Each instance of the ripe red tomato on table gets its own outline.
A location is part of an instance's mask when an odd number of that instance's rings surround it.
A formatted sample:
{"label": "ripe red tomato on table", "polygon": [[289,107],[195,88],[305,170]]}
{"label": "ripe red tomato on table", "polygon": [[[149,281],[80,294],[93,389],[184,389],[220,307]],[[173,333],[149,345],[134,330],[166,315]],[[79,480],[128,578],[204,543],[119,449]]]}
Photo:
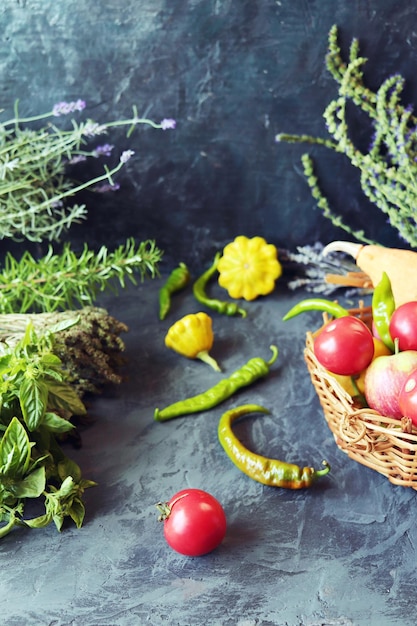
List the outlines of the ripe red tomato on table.
{"label": "ripe red tomato on table", "polygon": [[227,524],[225,512],[219,501],[212,495],[202,490],[190,488],[179,491],[168,502],[157,505],[162,513],[159,519],[164,522],[164,536],[169,546],[176,551],[187,556],[201,556],[214,550],[221,543],[225,536]]}
{"label": "ripe red tomato on table", "polygon": [[318,361],[329,371],[335,374],[347,376],[354,376],[366,368],[372,360],[374,353],[374,343],[372,333],[363,321],[351,315],[335,319],[328,323],[314,340],[314,352]]}
{"label": "ripe red tomato on table", "polygon": [[390,320],[389,329],[392,340],[398,339],[398,347],[400,351],[413,350],[417,350],[417,301],[410,301],[399,306],[393,313]]}

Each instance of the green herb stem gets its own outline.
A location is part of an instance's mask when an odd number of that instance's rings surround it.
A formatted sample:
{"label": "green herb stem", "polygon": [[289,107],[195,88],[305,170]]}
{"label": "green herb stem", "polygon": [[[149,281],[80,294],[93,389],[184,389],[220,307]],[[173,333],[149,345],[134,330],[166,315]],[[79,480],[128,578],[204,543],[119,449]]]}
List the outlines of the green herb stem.
{"label": "green herb stem", "polygon": [[[339,85],[338,94],[328,105],[323,115],[331,140],[304,134],[297,135],[280,132],[276,137],[276,141],[295,142],[320,145],[346,156],[359,171],[362,190],[369,200],[388,217],[390,224],[411,247],[417,247],[417,220],[415,209],[417,202],[417,117],[400,102],[405,80],[399,73],[388,77],[375,92],[364,84],[363,67],[368,59],[359,55],[359,43],[355,38],[350,45],[348,61],[343,60],[338,40],[338,28],[333,26],[329,34],[329,46],[326,61],[327,69]],[[354,230],[331,209],[314,173],[313,160],[306,153],[302,158],[305,175],[313,196],[326,217],[334,224],[364,243],[376,243],[367,237],[362,229]],[[349,99],[367,115],[373,132],[368,152],[361,150],[355,146],[350,136],[347,109]]]}
{"label": "green herb stem", "polygon": [[51,311],[68,308],[73,308],[75,304],[83,306],[93,304],[98,292],[102,292],[107,287],[115,289],[112,279],[123,288],[128,280],[135,285],[137,273],[142,280],[149,275],[153,278],[158,272],[157,267],[162,254],[153,241],[146,241],[136,244],[133,238],[110,253],[104,245],[97,252],[85,246],[78,256],[71,249],[66,243],[61,254],[54,254],[52,246],[43,258],[35,259],[27,250],[18,261],[9,252],[6,256],[4,269],[0,274],[0,313]]}

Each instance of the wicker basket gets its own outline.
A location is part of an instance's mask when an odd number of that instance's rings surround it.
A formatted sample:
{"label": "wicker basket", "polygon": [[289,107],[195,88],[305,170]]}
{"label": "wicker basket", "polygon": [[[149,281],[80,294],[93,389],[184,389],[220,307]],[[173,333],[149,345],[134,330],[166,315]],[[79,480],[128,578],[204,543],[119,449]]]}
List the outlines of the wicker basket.
{"label": "wicker basket", "polygon": [[[417,490],[417,432],[407,417],[399,420],[386,417],[371,409],[356,407],[352,398],[341,386],[319,363],[314,355],[313,346],[314,337],[319,331],[307,333],[306,346],[304,354],[311,379],[321,404],[327,424],[332,432],[337,446],[354,460],[386,476],[391,483]],[[361,306],[351,312],[369,325],[372,320],[370,307]]]}

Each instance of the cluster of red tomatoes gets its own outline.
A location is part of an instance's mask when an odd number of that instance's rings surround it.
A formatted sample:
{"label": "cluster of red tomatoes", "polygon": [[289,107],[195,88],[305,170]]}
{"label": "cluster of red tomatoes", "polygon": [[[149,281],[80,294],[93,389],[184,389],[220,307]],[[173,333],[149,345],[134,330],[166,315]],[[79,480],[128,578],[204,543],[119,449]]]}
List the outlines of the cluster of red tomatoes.
{"label": "cluster of red tomatoes", "polygon": [[325,326],[315,339],[314,350],[317,360],[330,372],[339,377],[342,384],[351,380],[356,381],[356,386],[365,396],[368,406],[376,410],[383,415],[399,419],[405,416],[410,418],[417,427],[417,302],[413,301],[400,305],[393,313],[389,322],[389,335],[395,346],[394,352],[376,335],[375,327],[372,331],[362,320],[350,315],[334,319]]}

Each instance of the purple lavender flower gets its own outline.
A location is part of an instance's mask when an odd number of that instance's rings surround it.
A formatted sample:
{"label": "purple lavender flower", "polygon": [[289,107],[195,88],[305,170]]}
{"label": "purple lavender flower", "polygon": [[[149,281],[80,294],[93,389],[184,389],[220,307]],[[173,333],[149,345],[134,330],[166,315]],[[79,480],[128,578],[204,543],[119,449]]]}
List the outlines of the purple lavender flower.
{"label": "purple lavender flower", "polygon": [[75,155],[67,162],[72,165],[85,161],[86,161],[86,156],[82,155]]}
{"label": "purple lavender flower", "polygon": [[171,129],[175,129],[176,125],[176,120],[169,118],[164,118],[160,123],[161,128],[164,130]]}
{"label": "purple lavender flower", "polygon": [[112,151],[114,147],[113,145],[107,143],[107,144],[100,145],[96,147],[93,151],[93,155],[94,157],[105,156],[110,156]]}
{"label": "purple lavender flower", "polygon": [[101,125],[91,120],[88,120],[86,124],[84,126],[82,130],[82,134],[85,136],[94,136],[102,134],[107,132],[107,126],[105,125]]}
{"label": "purple lavender flower", "polygon": [[100,193],[114,192],[120,189],[120,184],[118,183],[112,183],[114,184],[106,183],[102,183],[102,184],[95,186],[93,189],[95,192]]}
{"label": "purple lavender flower", "polygon": [[120,163],[124,164],[134,155],[134,151],[130,150],[125,150],[121,155],[120,159]]}
{"label": "purple lavender flower", "polygon": [[52,114],[55,116],[68,115],[66,114],[72,113],[76,111],[82,111],[86,106],[86,102],[80,99],[72,102],[67,102],[63,101],[55,104],[52,110]]}

